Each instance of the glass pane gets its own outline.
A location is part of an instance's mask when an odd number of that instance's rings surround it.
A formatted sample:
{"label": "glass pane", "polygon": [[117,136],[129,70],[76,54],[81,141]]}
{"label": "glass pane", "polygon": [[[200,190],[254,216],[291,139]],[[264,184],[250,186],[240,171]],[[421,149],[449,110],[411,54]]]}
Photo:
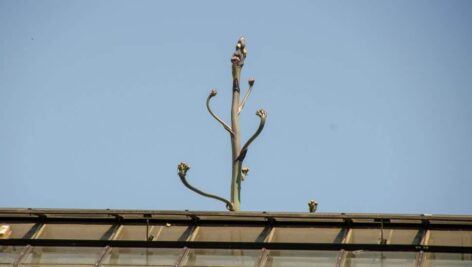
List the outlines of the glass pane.
{"label": "glass pane", "polygon": [[430,237],[428,245],[435,245],[456,246],[472,246],[472,231],[453,231],[435,230],[431,230]]}
{"label": "glass pane", "polygon": [[183,266],[202,266],[225,267],[232,267],[237,266],[239,267],[254,266],[254,265],[260,254],[260,250],[243,250],[209,249],[194,249],[196,250],[191,250],[187,259]]}
{"label": "glass pane", "polygon": [[25,247],[23,246],[0,246],[0,264],[6,264],[13,263],[20,253],[22,252]]}
{"label": "glass pane", "polygon": [[[141,225],[123,225],[121,229],[118,233],[116,237],[113,239],[120,240],[142,240],[142,241],[146,240],[146,237],[153,238],[156,236],[157,229],[161,228],[161,226],[149,226],[149,229],[145,226]],[[146,233],[147,229],[150,230],[148,234]]]}
{"label": "glass pane", "polygon": [[183,249],[150,248],[112,248],[111,252],[106,256],[102,262],[104,266],[112,266],[117,265],[124,266],[142,266],[155,265],[164,266],[162,265],[173,266],[176,262],[178,257],[183,253]]}
{"label": "glass pane", "polygon": [[344,267],[365,267],[369,266],[394,267],[410,267],[414,265],[416,258],[416,252],[392,252],[356,251],[348,252],[346,260]]}
{"label": "glass pane", "polygon": [[468,267],[472,266],[472,254],[449,253],[427,253],[427,262],[429,263],[428,267],[444,267],[448,266],[461,267]]}
{"label": "glass pane", "polygon": [[75,247],[33,247],[31,251],[24,258],[21,263],[30,265],[55,264],[94,264],[97,260],[100,254],[104,248]]}
{"label": "glass pane", "polygon": [[289,242],[312,243],[339,243],[341,239],[340,240],[339,236],[341,232],[341,228],[327,228],[301,227],[274,227],[274,232],[270,242]]}
{"label": "glass pane", "polygon": [[167,241],[185,241],[190,233],[191,228],[187,226],[175,225],[167,224],[164,226],[162,226],[156,234],[156,237],[152,240]]}
{"label": "glass pane", "polygon": [[283,250],[279,251],[275,250],[271,250],[268,255],[268,258],[265,267],[306,267],[310,266],[323,267],[330,267],[335,266],[338,251],[293,251]]}
{"label": "glass pane", "polygon": [[197,229],[197,233],[195,241],[225,241],[232,242],[230,241],[239,242],[255,242],[256,240],[261,234],[263,230],[263,227],[226,226],[202,226]]}
{"label": "glass pane", "polygon": [[87,239],[96,240],[101,239],[104,234],[110,229],[111,225],[103,225],[81,224],[46,224],[44,228],[40,232],[38,236],[39,239]]}
{"label": "glass pane", "polygon": [[[387,242],[387,244],[415,244],[415,239],[418,233],[418,230],[410,229],[383,229],[383,237]],[[381,228],[375,229],[352,229],[351,237],[348,243],[372,244],[380,244],[381,238]]]}
{"label": "glass pane", "polygon": [[[18,266],[25,267],[96,267],[95,265],[85,264],[61,264],[55,265],[57,264],[22,264]],[[0,267],[3,267],[1,264]],[[10,265],[9,267],[11,267]]]}
{"label": "glass pane", "polygon": [[0,239],[15,238],[23,238],[33,226],[35,224],[31,223],[9,223],[3,222],[5,223],[0,223]]}
{"label": "glass pane", "polygon": [[[185,241],[189,232],[187,232],[188,226],[176,226],[169,224],[165,225],[149,225],[149,236],[152,240],[169,241]],[[118,240],[146,240],[146,225],[123,225],[122,228],[115,239]]]}

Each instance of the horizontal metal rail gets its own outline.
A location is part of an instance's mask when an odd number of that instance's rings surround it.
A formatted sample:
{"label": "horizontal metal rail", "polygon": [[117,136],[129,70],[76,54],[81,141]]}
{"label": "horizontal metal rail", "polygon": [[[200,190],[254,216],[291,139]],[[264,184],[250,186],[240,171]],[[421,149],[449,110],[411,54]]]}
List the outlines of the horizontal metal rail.
{"label": "horizontal metal rail", "polygon": [[373,214],[351,213],[317,213],[295,212],[229,212],[207,211],[167,211],[145,210],[114,210],[108,209],[104,210],[96,209],[41,209],[19,208],[2,208],[0,211],[0,216],[7,214],[16,214],[26,216],[70,215],[79,216],[95,216],[110,217],[121,216],[121,217],[141,215],[145,214],[153,216],[194,216],[236,218],[251,218],[258,219],[268,217],[278,219],[360,219],[378,219],[407,220],[431,220],[472,222],[472,215],[443,215],[421,214]]}
{"label": "horizontal metal rail", "polygon": [[[0,217],[0,222],[7,223],[37,223],[60,224],[102,224],[141,225],[145,226],[148,224],[168,224],[190,226],[190,225],[203,226],[220,226],[224,227],[233,226],[265,226],[269,225],[276,226],[291,226],[295,227],[300,226],[320,227],[355,228],[376,228],[380,229],[380,224],[377,222],[354,222],[350,220],[340,221],[279,221],[274,219],[262,221],[256,220],[232,220],[231,218],[218,220],[198,219],[194,217],[187,219],[177,219],[155,218],[151,219],[147,218],[135,218],[125,219],[121,217],[111,218],[75,218],[53,217],[20,217],[10,216],[8,217]],[[384,228],[405,229],[418,229],[441,230],[472,230],[472,224],[452,223],[448,224],[440,223],[431,223],[427,221],[419,223],[387,222],[382,223]]]}
{"label": "horizontal metal rail", "polygon": [[112,247],[155,248],[180,248],[217,249],[263,249],[261,248],[276,250],[339,250],[354,251],[358,250],[373,251],[381,251],[385,252],[389,251],[420,252],[418,251],[431,252],[458,253],[472,253],[472,247],[456,246],[432,246],[422,245],[374,244],[347,244],[325,243],[276,243],[254,242],[214,242],[192,241],[136,241],[114,240],[81,240],[59,239],[4,239],[0,241],[0,246],[25,246],[29,245],[33,246],[80,247],[104,247],[108,246]]}

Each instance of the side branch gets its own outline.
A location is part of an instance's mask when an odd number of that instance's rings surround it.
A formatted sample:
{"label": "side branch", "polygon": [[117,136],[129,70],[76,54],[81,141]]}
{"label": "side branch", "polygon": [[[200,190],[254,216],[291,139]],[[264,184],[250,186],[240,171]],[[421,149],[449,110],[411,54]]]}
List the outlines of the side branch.
{"label": "side branch", "polygon": [[204,192],[196,188],[189,184],[186,178],[186,175],[187,171],[191,168],[186,163],[182,162],[178,165],[178,174],[182,182],[186,187],[195,192],[206,197],[212,198],[223,202],[226,204],[226,208],[231,211],[235,211],[232,203],[226,199],[215,195]]}
{"label": "side branch", "polygon": [[248,98],[249,97],[252,90],[252,88],[254,84],[255,80],[254,79],[250,79],[249,82],[249,87],[238,109],[238,114],[242,111]]}
{"label": "side branch", "polygon": [[265,111],[262,109],[261,109],[256,112],[256,115],[260,117],[260,123],[258,128],[256,131],[244,145],[242,148],[240,153],[236,160],[238,160],[241,162],[243,161],[245,157],[249,146],[259,135],[263,129],[264,127],[267,115]]}
{"label": "side branch", "polygon": [[231,134],[232,137],[234,134],[231,128],[211,110],[209,103],[212,97],[213,97],[217,95],[217,91],[214,89],[213,89],[207,99],[206,104],[207,109],[212,116],[213,117]]}

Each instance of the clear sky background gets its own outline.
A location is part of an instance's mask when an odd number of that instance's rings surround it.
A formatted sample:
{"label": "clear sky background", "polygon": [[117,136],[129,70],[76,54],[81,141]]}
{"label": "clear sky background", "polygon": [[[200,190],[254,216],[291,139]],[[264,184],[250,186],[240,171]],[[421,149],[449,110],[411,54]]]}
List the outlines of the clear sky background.
{"label": "clear sky background", "polygon": [[228,197],[230,189],[231,155],[229,134],[206,112],[205,101],[212,87],[220,92],[212,101],[213,110],[228,122],[231,98],[231,57],[237,39],[243,34],[247,39],[248,56],[243,71],[244,93],[248,77],[256,78],[254,90],[241,116],[242,137],[245,141],[258,127],[257,109],[264,108],[268,114],[266,128],[251,147],[245,162],[251,170],[242,190],[242,211],[307,211],[307,200],[317,199],[320,212],[352,212],[472,214],[472,1],[125,1],[2,1],[0,8],[0,207],[149,209],[166,210],[225,210],[224,205],[191,192],[180,183],[176,167],[181,160],[192,166],[187,178],[196,186],[206,191]]}

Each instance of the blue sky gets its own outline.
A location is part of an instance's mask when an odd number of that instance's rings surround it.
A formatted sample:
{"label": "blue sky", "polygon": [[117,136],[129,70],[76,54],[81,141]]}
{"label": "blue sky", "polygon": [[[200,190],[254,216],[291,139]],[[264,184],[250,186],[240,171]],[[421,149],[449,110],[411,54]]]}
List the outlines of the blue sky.
{"label": "blue sky", "polygon": [[242,76],[243,81],[255,76],[254,90],[241,116],[242,137],[246,140],[258,126],[255,110],[263,107],[268,113],[266,128],[251,147],[245,162],[251,170],[242,190],[242,211],[307,211],[307,200],[317,199],[320,212],[353,212],[471,214],[472,160],[472,1],[236,1],[2,1],[0,5],[0,176],[1,186],[0,207],[149,209],[166,210],[224,210],[224,204],[192,193],[180,183],[175,166],[182,160],[193,166],[187,177],[196,187],[229,198],[231,163],[229,134],[206,112],[205,101],[212,87],[220,92],[212,101],[213,110],[228,122],[231,97],[231,57],[237,38],[246,35],[248,54]]}

